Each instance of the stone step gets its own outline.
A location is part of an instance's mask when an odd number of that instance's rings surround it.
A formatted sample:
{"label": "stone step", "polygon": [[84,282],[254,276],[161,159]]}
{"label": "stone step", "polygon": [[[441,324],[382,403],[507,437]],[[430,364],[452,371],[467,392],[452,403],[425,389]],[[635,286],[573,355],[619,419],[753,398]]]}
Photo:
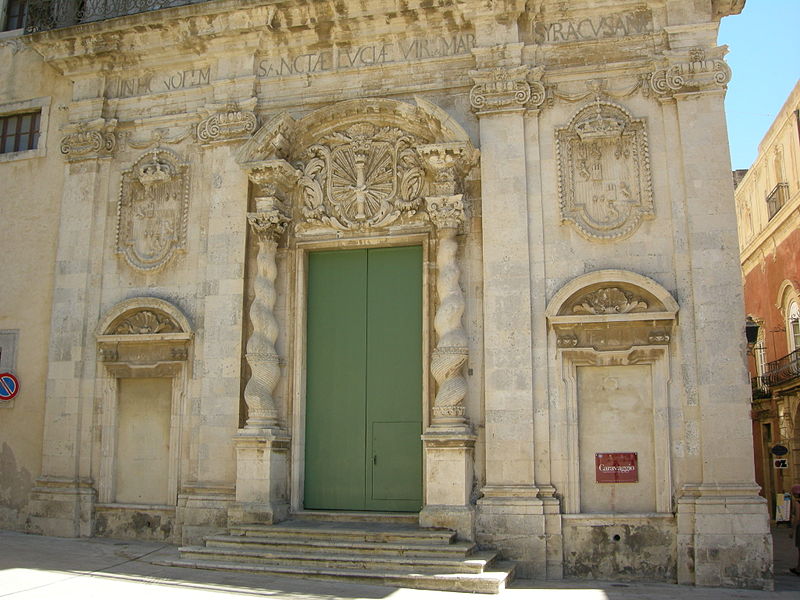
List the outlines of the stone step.
{"label": "stone step", "polygon": [[206,547],[249,548],[253,549],[288,552],[344,554],[357,556],[366,555],[435,556],[464,559],[476,550],[475,544],[467,542],[456,542],[445,544],[439,542],[426,544],[412,543],[360,541],[349,538],[343,539],[290,536],[279,536],[213,535],[204,538]]}
{"label": "stone step", "polygon": [[329,511],[321,510],[315,510],[311,511],[298,511],[291,514],[291,520],[338,522],[383,523],[395,523],[419,526],[419,517],[418,513],[394,513],[372,512]]}
{"label": "stone step", "polygon": [[312,579],[335,580],[348,582],[432,590],[475,593],[499,593],[513,580],[514,565],[510,563],[497,563],[492,566],[492,570],[479,573],[438,573],[400,572],[370,570],[317,568],[302,567],[294,565],[281,565],[247,564],[221,561],[180,559],[171,561],[160,561],[156,564],[194,568],[291,576]]}
{"label": "stone step", "polygon": [[243,524],[229,528],[229,534],[258,537],[297,537],[305,539],[342,540],[360,541],[364,542],[418,544],[427,545],[433,543],[450,544],[455,538],[454,531],[443,529],[422,529],[412,524],[389,522],[371,522],[329,521],[298,519],[293,519],[272,525],[258,524]]}
{"label": "stone step", "polygon": [[370,570],[404,572],[439,573],[481,573],[496,560],[496,552],[477,552],[465,558],[447,558],[436,556],[374,555],[353,555],[330,553],[297,552],[293,553],[236,547],[185,546],[178,549],[183,559],[217,562],[252,563],[265,564],[340,570]]}

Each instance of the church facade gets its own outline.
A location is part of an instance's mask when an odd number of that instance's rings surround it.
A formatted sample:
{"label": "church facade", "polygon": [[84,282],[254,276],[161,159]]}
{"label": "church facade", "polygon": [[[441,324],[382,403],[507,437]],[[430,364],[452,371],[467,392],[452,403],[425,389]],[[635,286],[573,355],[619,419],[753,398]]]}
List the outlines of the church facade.
{"label": "church facade", "polygon": [[30,1],[27,28],[0,36],[0,116],[4,123],[0,173],[3,186],[4,309],[0,315],[3,367],[20,381],[17,396],[0,401],[0,526],[50,535],[128,537],[190,543],[242,523],[274,523],[311,511],[418,514],[421,528],[451,528],[460,538],[498,549],[526,577],[640,578],[702,585],[771,586],[771,544],[766,507],[754,482],[742,298],[723,99],[731,73],[716,39],[720,18],[742,11],[740,0],[333,2],[216,0],[133,14],[84,11],[49,22]]}

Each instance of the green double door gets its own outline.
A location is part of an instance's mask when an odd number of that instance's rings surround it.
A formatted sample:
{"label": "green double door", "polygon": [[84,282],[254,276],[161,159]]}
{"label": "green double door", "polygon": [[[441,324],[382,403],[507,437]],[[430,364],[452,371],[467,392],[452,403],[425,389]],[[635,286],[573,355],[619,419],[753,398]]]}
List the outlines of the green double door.
{"label": "green double door", "polygon": [[396,511],[417,511],[421,508],[422,486],[421,459],[421,406],[422,384],[421,354],[422,294],[422,258],[421,247],[405,247],[316,252],[309,254],[308,276],[306,418],[304,505],[306,509]]}

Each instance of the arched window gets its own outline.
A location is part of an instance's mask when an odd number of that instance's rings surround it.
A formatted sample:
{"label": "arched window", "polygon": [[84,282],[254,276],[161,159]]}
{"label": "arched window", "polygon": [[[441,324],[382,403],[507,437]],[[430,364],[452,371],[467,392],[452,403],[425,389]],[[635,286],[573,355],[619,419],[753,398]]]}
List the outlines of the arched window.
{"label": "arched window", "polygon": [[800,348],[800,306],[796,300],[793,300],[790,304],[786,313],[786,328],[788,339],[788,348],[790,352],[792,352]]}

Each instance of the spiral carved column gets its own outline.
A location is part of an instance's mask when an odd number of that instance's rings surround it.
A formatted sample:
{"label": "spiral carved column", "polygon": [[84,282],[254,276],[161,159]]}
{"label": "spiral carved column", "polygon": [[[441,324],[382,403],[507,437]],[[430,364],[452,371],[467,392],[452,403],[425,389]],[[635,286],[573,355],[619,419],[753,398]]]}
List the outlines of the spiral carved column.
{"label": "spiral carved column", "polygon": [[437,230],[438,246],[436,260],[438,274],[436,284],[438,304],[433,324],[437,335],[437,345],[432,355],[431,371],[438,385],[433,408],[432,426],[463,426],[467,423],[464,402],[467,392],[467,383],[462,371],[468,356],[466,332],[461,324],[465,306],[465,298],[459,282],[460,271],[457,259],[457,244],[456,235],[464,217],[462,195],[430,197],[426,199],[428,212]]}
{"label": "spiral carved column", "polygon": [[248,214],[248,221],[257,238],[258,247],[256,275],[254,281],[254,297],[249,314],[253,330],[246,347],[246,359],[251,371],[251,376],[245,387],[244,396],[248,408],[247,429],[275,428],[279,426],[279,417],[273,394],[280,377],[279,357],[275,345],[278,335],[278,325],[274,313],[276,297],[275,283],[277,275],[276,255],[277,249],[277,240],[288,224],[288,218],[278,207],[261,206],[259,212]]}

